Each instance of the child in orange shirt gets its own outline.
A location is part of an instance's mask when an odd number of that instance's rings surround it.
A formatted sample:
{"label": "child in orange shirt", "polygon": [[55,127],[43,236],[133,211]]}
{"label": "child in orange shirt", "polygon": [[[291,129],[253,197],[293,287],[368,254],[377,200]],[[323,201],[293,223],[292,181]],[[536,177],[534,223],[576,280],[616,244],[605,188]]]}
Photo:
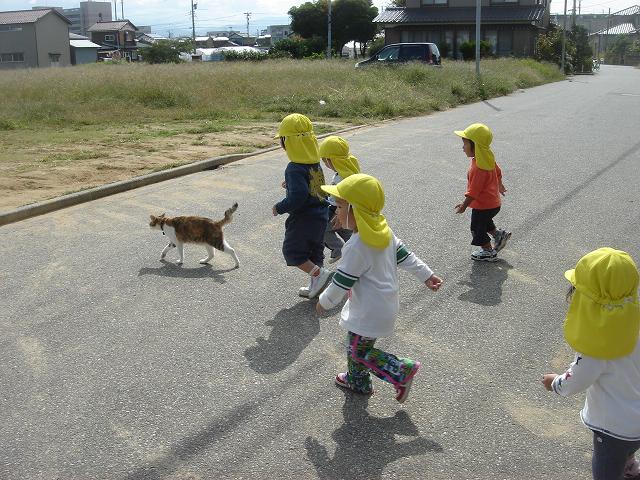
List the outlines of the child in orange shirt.
{"label": "child in orange shirt", "polygon": [[[498,252],[504,248],[512,233],[502,229],[497,229],[493,221],[494,216],[500,211],[501,201],[500,195],[505,195],[506,189],[502,183],[502,173],[500,167],[496,164],[494,155],[490,148],[493,136],[491,130],[484,124],[476,123],[469,126],[463,131],[455,131],[456,135],[463,138],[463,152],[472,160],[467,174],[468,182],[463,203],[456,205],[455,212],[461,214],[468,206],[472,208],[471,224],[472,240],[471,244],[482,248],[471,254],[472,259],[479,261],[496,261]],[[493,245],[490,237],[493,237]]]}

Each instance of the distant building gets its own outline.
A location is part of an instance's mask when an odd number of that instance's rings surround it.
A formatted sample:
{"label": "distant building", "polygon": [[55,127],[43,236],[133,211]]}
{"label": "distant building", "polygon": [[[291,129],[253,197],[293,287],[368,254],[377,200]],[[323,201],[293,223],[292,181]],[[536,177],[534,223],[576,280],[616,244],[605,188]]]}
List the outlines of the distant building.
{"label": "distant building", "polygon": [[69,30],[73,33],[86,36],[88,32],[88,28],[96,22],[107,22],[112,20],[112,6],[111,2],[93,1],[83,1],[79,3],[79,7],[66,9],[59,7],[33,7],[33,9],[48,9],[52,8],[58,11],[68,18],[71,22]]}
{"label": "distant building", "polygon": [[40,10],[28,10],[0,12],[0,69],[8,69],[57,66],[67,66],[71,64],[70,54],[69,31],[70,21],[56,9],[42,9]]}
{"label": "distant building", "polygon": [[279,41],[289,37],[292,33],[291,26],[289,25],[272,25],[267,27],[266,34],[271,36],[271,44],[273,45]]}
{"label": "distant building", "polygon": [[69,37],[71,57],[71,65],[77,65],[95,63],[98,61],[98,50],[100,49],[100,45],[91,42],[87,37],[69,32]]}
{"label": "distant building", "polygon": [[122,58],[129,60],[137,60],[137,46],[136,39],[137,27],[129,21],[125,19],[116,21],[106,22],[98,22],[89,27],[88,30],[91,36],[91,41],[102,46],[99,52],[101,57]]}

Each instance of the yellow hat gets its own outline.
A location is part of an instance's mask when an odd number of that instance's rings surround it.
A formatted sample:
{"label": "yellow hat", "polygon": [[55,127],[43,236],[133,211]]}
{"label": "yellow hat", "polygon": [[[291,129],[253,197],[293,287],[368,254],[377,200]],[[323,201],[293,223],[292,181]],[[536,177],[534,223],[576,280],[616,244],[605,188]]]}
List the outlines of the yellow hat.
{"label": "yellow hat", "polygon": [[495,167],[495,157],[490,147],[492,141],[493,135],[490,129],[486,125],[479,123],[474,123],[466,128],[464,131],[454,131],[455,134],[463,138],[465,138],[474,142],[476,165],[483,170],[493,170]]}
{"label": "yellow hat", "polygon": [[635,348],[640,331],[640,309],[638,301],[639,274],[633,259],[625,252],[605,247],[591,252],[580,259],[575,268],[565,272],[565,276],[575,288],[574,292],[564,325],[564,336],[571,347],[578,352],[600,359],[612,359],[629,355]]}
{"label": "yellow hat", "polygon": [[294,163],[305,164],[314,164],[319,163],[320,159],[317,140],[310,120],[304,115],[296,113],[287,116],[283,119],[280,125],[278,134],[274,138],[285,137],[285,150],[290,161]]}
{"label": "yellow hat", "polygon": [[357,158],[350,154],[347,142],[342,138],[338,136],[329,136],[320,144],[319,151],[320,157],[330,159],[337,172],[343,179],[353,174],[360,173],[360,167]]}
{"label": "yellow hat", "polygon": [[336,185],[322,185],[322,190],[335,197],[343,199],[352,206],[359,234],[364,243],[371,247],[382,249],[386,248],[390,243],[392,234],[384,216],[380,213],[384,206],[384,191],[379,181],[371,176],[359,173],[351,175]]}

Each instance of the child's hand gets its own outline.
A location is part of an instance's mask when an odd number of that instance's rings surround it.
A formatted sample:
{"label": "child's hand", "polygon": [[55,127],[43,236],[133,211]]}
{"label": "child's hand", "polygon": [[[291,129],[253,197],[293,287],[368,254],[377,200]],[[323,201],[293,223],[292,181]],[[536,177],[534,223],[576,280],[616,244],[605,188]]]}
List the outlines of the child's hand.
{"label": "child's hand", "polygon": [[551,388],[552,383],[554,380],[558,375],[554,373],[547,373],[543,375],[542,382],[546,390],[551,391],[552,391],[552,386]]}
{"label": "child's hand", "polygon": [[465,209],[466,211],[466,206],[463,204],[459,204],[455,206],[455,213],[459,214],[464,213]]}
{"label": "child's hand", "polygon": [[326,311],[318,301],[316,304],[316,313],[319,315],[323,315]]}
{"label": "child's hand", "polygon": [[272,212],[273,216],[277,216],[278,214],[275,204],[272,208]]}
{"label": "child's hand", "polygon": [[507,191],[507,190],[504,185],[503,185],[501,181],[499,184],[499,191],[502,196],[506,196],[505,195]]}
{"label": "child's hand", "polygon": [[439,277],[434,274],[425,281],[425,285],[431,290],[433,291],[437,291],[441,286],[443,282],[443,280]]}
{"label": "child's hand", "polygon": [[281,185],[282,187],[282,188],[286,189],[286,181],[283,181]]}

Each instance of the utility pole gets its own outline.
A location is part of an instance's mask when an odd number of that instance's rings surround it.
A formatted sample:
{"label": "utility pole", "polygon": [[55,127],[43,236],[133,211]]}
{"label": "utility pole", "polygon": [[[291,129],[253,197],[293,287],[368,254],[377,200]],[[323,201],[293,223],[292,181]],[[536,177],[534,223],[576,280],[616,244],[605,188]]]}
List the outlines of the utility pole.
{"label": "utility pole", "polygon": [[117,0],[113,0],[114,14],[114,20],[116,21],[118,20],[117,9]]}
{"label": "utility pole", "polygon": [[573,0],[573,4],[572,19],[572,29],[575,29],[576,25],[576,0]]}
{"label": "utility pole", "polygon": [[247,24],[247,42],[248,42],[250,34],[249,32],[250,30],[249,24],[250,20],[251,12],[245,12]]}
{"label": "utility pole", "polygon": [[326,53],[327,59],[331,59],[332,50],[331,46],[332,38],[331,40],[332,26],[332,0],[328,0],[328,16],[327,23],[328,33],[327,54]]}
{"label": "utility pole", "polygon": [[125,17],[124,16],[124,0],[121,0],[121,18],[123,21]]}
{"label": "utility pole", "polygon": [[476,74],[479,78],[480,74],[480,48],[481,16],[481,0],[476,0],[476,18],[475,41],[475,46],[476,68]]}
{"label": "utility pole", "polygon": [[564,0],[564,10],[563,21],[562,42],[561,65],[561,70],[564,75],[565,73],[565,67],[566,45],[566,34],[567,12],[567,0]]}
{"label": "utility pole", "polygon": [[197,7],[197,3],[196,3],[194,8],[194,2],[195,1],[191,0],[191,9],[192,29],[192,34],[193,50],[193,54],[196,54],[196,41],[195,36],[196,38],[195,31],[195,10]]}

